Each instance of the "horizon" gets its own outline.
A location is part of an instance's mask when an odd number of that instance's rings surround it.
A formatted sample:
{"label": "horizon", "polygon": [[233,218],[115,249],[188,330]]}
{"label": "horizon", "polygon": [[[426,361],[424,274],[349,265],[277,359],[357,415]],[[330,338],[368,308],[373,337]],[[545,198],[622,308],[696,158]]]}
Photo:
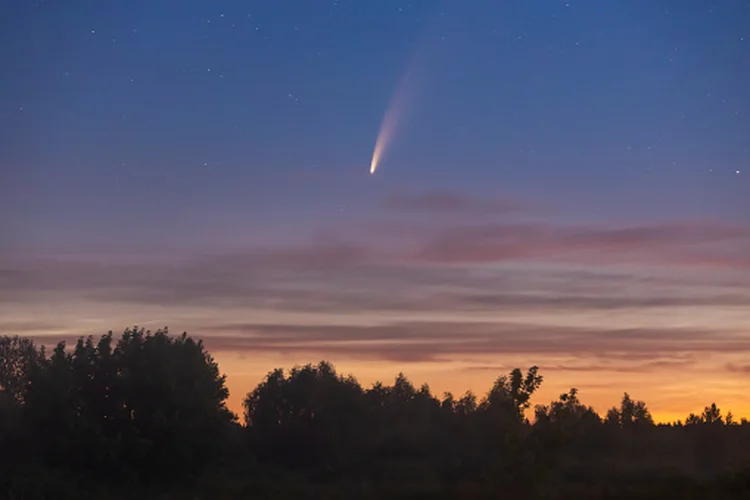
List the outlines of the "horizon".
{"label": "horizon", "polygon": [[713,403],[739,417],[750,417],[747,382],[750,371],[750,115],[750,5],[738,0],[718,5],[668,0],[633,6],[585,0],[531,5],[414,1],[295,3],[289,8],[270,2],[247,7],[245,2],[185,3],[178,11],[168,2],[138,0],[68,7],[39,1],[0,5],[0,25],[8,43],[0,45],[7,76],[1,83],[0,202],[0,242],[0,334],[34,337],[39,342],[141,326],[153,330],[165,325],[203,340],[227,377],[232,411],[271,369],[327,360],[362,383],[391,382],[402,371],[417,386],[427,382],[434,394],[486,393],[497,375],[538,365],[545,381],[533,402],[545,404],[574,387],[601,415],[626,393],[646,402],[658,422],[682,419]]}
{"label": "horizon", "polygon": [[[533,421],[533,409],[537,404],[545,405],[573,389],[577,390],[583,404],[590,406],[603,418],[609,409],[618,406],[624,394],[643,400],[640,396],[626,389],[622,390],[612,399],[610,394],[601,394],[603,406],[590,402],[586,390],[582,391],[580,384],[567,387],[559,383],[551,384],[546,370],[551,367],[540,366],[533,363],[522,365],[499,365],[479,367],[480,371],[486,374],[485,387],[460,389],[458,380],[443,381],[444,386],[454,388],[444,390],[431,384],[428,378],[416,379],[403,370],[394,373],[386,378],[376,378],[383,375],[385,367],[363,370],[370,374],[365,377],[359,376],[356,370],[362,371],[363,366],[360,361],[344,360],[343,365],[353,367],[354,371],[341,369],[339,364],[325,359],[297,362],[290,365],[269,366],[265,372],[259,367],[232,380],[228,377],[227,384],[229,391],[227,406],[242,422],[243,403],[248,394],[265,381],[267,375],[280,368],[287,375],[292,369],[326,362],[331,363],[338,374],[345,377],[352,376],[366,390],[379,383],[389,386],[401,373],[416,387],[428,385],[433,396],[441,400],[449,393],[456,399],[471,391],[480,400],[484,397],[498,377],[505,376],[517,367],[523,371],[535,365],[544,379],[539,388],[531,399],[531,408],[526,413],[526,417]],[[704,409],[714,404],[725,413],[731,413],[737,422],[748,417],[747,413],[723,406],[720,401],[713,400],[693,409],[685,410],[683,414],[676,412],[669,413],[659,410],[658,401],[655,412],[648,400],[644,400],[656,424],[671,424],[682,422],[691,414],[699,415]],[[78,339],[91,337],[96,341],[101,335],[91,334],[83,335],[79,337],[53,340],[48,335],[32,339],[49,351],[60,342],[65,342],[68,353],[72,351]],[[207,344],[204,338],[185,332],[191,339],[204,341],[208,352],[218,364],[221,374],[226,375],[221,362],[222,354],[216,355],[210,348],[210,339]],[[177,334],[165,326],[152,330],[146,329],[146,332],[168,331]],[[119,338],[122,332],[112,331],[115,339]],[[142,327],[135,325],[127,328],[137,329]],[[550,372],[554,374],[557,370],[553,366]],[[242,386],[239,377],[248,386]],[[422,376],[429,377],[429,371]],[[613,400],[607,404],[608,398]]]}

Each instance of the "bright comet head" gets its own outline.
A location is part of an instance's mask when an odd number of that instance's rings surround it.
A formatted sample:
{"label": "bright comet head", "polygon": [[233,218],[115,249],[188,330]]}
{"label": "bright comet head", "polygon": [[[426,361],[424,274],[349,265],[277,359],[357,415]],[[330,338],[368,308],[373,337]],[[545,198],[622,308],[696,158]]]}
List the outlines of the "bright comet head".
{"label": "bright comet head", "polygon": [[390,141],[393,128],[393,124],[391,120],[389,120],[389,114],[386,113],[379,132],[374,149],[370,167],[370,173],[373,175],[378,166],[384,149]]}

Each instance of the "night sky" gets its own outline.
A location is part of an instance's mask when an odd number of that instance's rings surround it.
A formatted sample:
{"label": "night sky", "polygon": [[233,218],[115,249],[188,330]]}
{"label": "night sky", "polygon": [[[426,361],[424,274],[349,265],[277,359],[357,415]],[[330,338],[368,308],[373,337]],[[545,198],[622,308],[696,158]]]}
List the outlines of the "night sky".
{"label": "night sky", "polygon": [[[43,342],[138,325],[200,335],[228,375],[232,408],[271,368],[327,359],[366,384],[404,372],[417,383],[428,382],[434,391],[485,391],[495,377],[512,368],[538,364],[545,377],[544,400],[574,385],[599,412],[616,403],[624,390],[647,402],[657,418],[683,417],[713,401],[736,414],[750,415],[747,387],[750,353],[750,2],[745,0],[396,1],[10,1],[0,3],[0,333],[31,335]],[[374,175],[368,173],[379,134],[382,154]]]}

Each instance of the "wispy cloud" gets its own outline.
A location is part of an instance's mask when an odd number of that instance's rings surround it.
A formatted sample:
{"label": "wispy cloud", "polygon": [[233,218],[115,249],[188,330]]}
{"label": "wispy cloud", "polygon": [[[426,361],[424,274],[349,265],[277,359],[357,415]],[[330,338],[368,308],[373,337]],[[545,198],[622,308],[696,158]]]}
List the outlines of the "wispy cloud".
{"label": "wispy cloud", "polygon": [[685,328],[592,329],[510,323],[487,323],[407,322],[375,326],[232,324],[205,327],[210,345],[213,349],[235,351],[319,354],[328,353],[356,358],[415,362],[454,359],[458,357],[521,354],[533,359],[540,356],[569,356],[604,359],[614,357],[620,360],[656,362],[679,355],[702,353],[727,353],[750,352],[750,339],[732,333]]}
{"label": "wispy cloud", "polygon": [[[600,360],[618,360],[619,365],[657,368],[655,364],[687,352],[728,354],[750,351],[750,339],[736,328],[750,318],[750,264],[750,229],[718,222],[690,221],[621,225],[602,222],[576,225],[545,221],[463,224],[455,220],[418,231],[398,233],[395,245],[386,232],[361,237],[337,234],[294,244],[201,255],[184,254],[165,259],[108,256],[67,258],[35,258],[26,255],[0,259],[0,314],[14,320],[0,326],[10,333],[54,331],[29,305],[41,304],[87,304],[88,308],[124,311],[118,320],[137,323],[144,318],[162,318],[202,336],[216,349],[264,353],[297,353],[313,356],[335,355],[393,361],[424,361],[516,354],[535,359],[567,355],[593,358],[587,366],[604,366]],[[458,214],[514,211],[520,207],[428,193],[423,196],[391,198],[389,203],[401,210],[441,209]],[[576,365],[555,361],[553,369],[575,371]],[[72,333],[88,327],[70,317]],[[685,328],[685,311],[689,309],[692,328]]]}
{"label": "wispy cloud", "polygon": [[[672,223],[620,226],[594,225],[556,225],[540,223],[467,225],[443,228],[418,246],[414,259],[447,263],[468,262],[481,263],[557,259],[579,262],[591,262],[592,257],[600,263],[631,262],[658,264],[717,265],[724,262],[726,266],[743,266],[750,261],[750,229],[709,222],[676,222]],[[732,245],[729,250],[724,245]]]}
{"label": "wispy cloud", "polygon": [[[621,360],[611,359],[605,363],[598,361],[591,362],[586,359],[573,363],[543,363],[539,365],[542,372],[564,372],[619,373],[650,373],[665,370],[670,370],[691,367],[697,363],[693,356],[678,355],[673,357],[644,362],[640,362],[635,359],[629,359],[624,364]],[[466,368],[472,371],[488,371],[500,373],[513,369],[510,365],[482,364]]]}
{"label": "wispy cloud", "polygon": [[62,325],[51,322],[35,320],[17,321],[0,321],[0,335],[7,335],[11,336],[16,335],[25,336],[33,333],[44,332],[49,332],[53,333],[60,330],[61,326]]}
{"label": "wispy cloud", "polygon": [[736,373],[750,374],[750,364],[738,364],[730,363],[726,365],[727,370],[731,372]]}
{"label": "wispy cloud", "polygon": [[509,199],[485,199],[472,196],[457,190],[442,190],[417,193],[409,193],[397,191],[391,193],[386,197],[385,208],[397,210],[420,211],[444,214],[471,214],[475,215],[519,213],[528,211],[533,207],[530,203]]}
{"label": "wispy cloud", "polygon": [[562,313],[681,307],[740,307],[750,303],[750,275],[737,273],[728,278],[712,275],[704,279],[677,279],[674,275],[653,272],[639,276],[632,272],[578,271],[545,267],[486,269],[479,272],[475,266],[425,266],[414,263],[372,262],[365,248],[335,245],[289,249],[283,253],[264,251],[206,256],[167,263],[144,262],[138,263],[67,261],[42,259],[9,263],[0,285],[0,304],[42,300],[38,296],[85,299],[95,302],[211,308],[244,307],[267,310],[338,314],[373,312],[424,313],[510,311],[536,313]]}
{"label": "wispy cloud", "polygon": [[[741,357],[750,355],[750,339],[746,327],[750,318],[750,229],[720,221],[667,221],[660,223],[561,223],[564,219],[533,211],[533,204],[470,198],[455,191],[414,194],[392,193],[385,201],[384,219],[362,220],[361,231],[330,230],[324,236],[282,245],[250,246],[232,252],[194,253],[186,250],[157,255],[114,254],[37,256],[17,253],[0,255],[0,329],[0,334],[27,334],[49,343],[150,321],[149,327],[168,326],[204,338],[209,349],[237,363],[238,356],[281,364],[286,359],[425,364],[451,362],[468,377],[484,377],[484,371],[506,372],[512,363],[536,363],[549,372],[599,380],[640,379],[638,374],[688,369],[695,374],[705,368],[739,381],[750,369]],[[440,213],[441,217],[418,217],[423,212]]]}

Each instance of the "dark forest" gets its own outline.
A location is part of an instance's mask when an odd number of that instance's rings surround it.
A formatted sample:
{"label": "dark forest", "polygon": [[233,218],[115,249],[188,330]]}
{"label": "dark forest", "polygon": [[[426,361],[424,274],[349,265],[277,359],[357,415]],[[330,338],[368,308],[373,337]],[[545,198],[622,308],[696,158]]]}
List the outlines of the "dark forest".
{"label": "dark forest", "polygon": [[367,499],[372,498],[551,499],[648,498],[717,499],[750,498],[750,424],[710,404],[703,411],[671,424],[655,424],[645,403],[624,393],[620,405],[600,414],[580,400],[575,387],[548,404],[531,407],[530,400],[544,379],[536,366],[500,375],[484,395],[435,396],[427,386],[415,387],[401,374],[390,386],[379,383],[364,389],[354,377],[340,374],[327,362],[273,371],[246,396],[241,418],[228,411],[225,378],[201,341],[160,330],[152,333],[135,327],[118,336],[80,338],[72,349],[63,343],[48,351],[27,338],[0,336],[0,497],[10,499],[136,498],[255,499]]}

